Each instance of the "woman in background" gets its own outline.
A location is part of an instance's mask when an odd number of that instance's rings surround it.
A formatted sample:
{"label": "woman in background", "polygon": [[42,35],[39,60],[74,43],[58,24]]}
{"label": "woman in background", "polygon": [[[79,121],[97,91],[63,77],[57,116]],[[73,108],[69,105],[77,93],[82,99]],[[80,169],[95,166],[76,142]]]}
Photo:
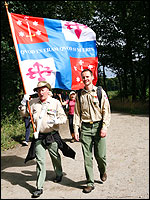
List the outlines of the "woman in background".
{"label": "woman in background", "polygon": [[72,138],[70,142],[73,143],[75,140],[74,135],[73,120],[74,113],[75,103],[75,99],[76,95],[75,91],[71,91],[69,95],[69,99],[65,101],[62,101],[61,94],[59,94],[61,104],[63,105],[61,106],[68,106],[69,110],[67,114],[68,116],[69,123],[69,127]]}

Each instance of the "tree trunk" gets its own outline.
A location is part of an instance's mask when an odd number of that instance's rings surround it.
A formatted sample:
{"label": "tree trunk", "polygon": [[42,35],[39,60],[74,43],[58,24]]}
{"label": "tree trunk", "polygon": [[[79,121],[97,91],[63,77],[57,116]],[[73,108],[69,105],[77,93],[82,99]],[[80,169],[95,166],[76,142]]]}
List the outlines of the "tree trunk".
{"label": "tree trunk", "polygon": [[141,98],[144,102],[146,99],[146,86],[147,82],[148,74],[143,74],[143,80],[144,78],[141,90]]}
{"label": "tree trunk", "polygon": [[127,70],[128,69],[124,68],[124,73],[122,79],[123,95],[122,96],[123,98],[127,98],[128,97],[128,93],[127,90],[128,92],[127,87],[127,82],[128,84],[127,75]]}
{"label": "tree trunk", "polygon": [[131,39],[131,33],[127,32],[126,35],[126,43],[127,41],[126,46],[126,51],[127,57],[126,55],[127,59],[127,65],[129,69],[129,70],[131,73],[131,90],[132,98],[132,102],[135,102],[136,100],[137,89],[136,86],[136,79],[135,70],[132,60],[132,54]]}
{"label": "tree trunk", "polygon": [[106,80],[105,70],[105,66],[103,66],[103,77],[104,89],[107,94]]}
{"label": "tree trunk", "polygon": [[119,75],[117,76],[119,83],[119,90],[121,102],[123,102],[122,87],[121,78]]}

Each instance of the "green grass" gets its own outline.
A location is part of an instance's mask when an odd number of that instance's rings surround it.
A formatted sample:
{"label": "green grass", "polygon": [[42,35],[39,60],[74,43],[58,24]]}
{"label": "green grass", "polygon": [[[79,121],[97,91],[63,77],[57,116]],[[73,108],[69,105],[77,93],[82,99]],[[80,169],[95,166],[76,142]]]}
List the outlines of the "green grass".
{"label": "green grass", "polygon": [[108,93],[109,99],[113,99],[114,97],[118,96],[118,91],[108,91]]}
{"label": "green grass", "polygon": [[112,111],[116,111],[125,113],[134,114],[149,114],[149,94],[148,92],[147,99],[145,102],[136,101],[138,102],[132,102],[132,98],[133,97],[129,96],[128,99],[123,99],[125,100],[121,101],[118,94],[118,91],[108,91],[109,100],[110,100],[111,109]]}
{"label": "green grass", "polygon": [[134,102],[134,103],[130,101],[127,100],[123,102],[119,101],[121,100],[114,99],[110,99],[111,110],[113,111],[124,112],[122,113],[137,114],[149,114],[149,102]]}
{"label": "green grass", "polygon": [[[11,115],[2,120],[1,125],[1,150],[3,151],[7,150],[11,148],[14,148],[19,142],[20,144],[22,140],[25,140],[25,124],[21,117],[18,120],[17,118],[15,115],[15,117],[12,116],[14,115]],[[16,117],[17,119],[13,119],[15,118]],[[32,129],[31,130],[32,132]]]}

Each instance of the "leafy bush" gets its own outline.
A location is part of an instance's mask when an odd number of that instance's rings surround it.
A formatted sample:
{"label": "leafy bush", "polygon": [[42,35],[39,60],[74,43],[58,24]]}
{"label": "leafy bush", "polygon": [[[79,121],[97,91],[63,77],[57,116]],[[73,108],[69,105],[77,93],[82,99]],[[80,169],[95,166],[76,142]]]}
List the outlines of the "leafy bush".
{"label": "leafy bush", "polygon": [[12,114],[2,120],[1,125],[1,150],[3,151],[12,148],[16,146],[16,144],[21,143],[21,141],[25,139],[25,126],[24,122],[20,116],[20,119],[19,119],[15,116]]}

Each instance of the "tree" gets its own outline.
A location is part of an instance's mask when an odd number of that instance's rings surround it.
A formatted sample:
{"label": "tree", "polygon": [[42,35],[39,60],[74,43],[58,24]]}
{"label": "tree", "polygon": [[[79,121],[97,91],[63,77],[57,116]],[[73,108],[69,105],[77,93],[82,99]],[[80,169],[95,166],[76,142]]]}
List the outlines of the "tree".
{"label": "tree", "polygon": [[[8,1],[10,12],[38,17],[42,17],[55,19],[59,19],[78,22],[86,25],[93,29],[96,33],[98,58],[99,62],[98,67],[100,72],[100,66],[102,66],[105,73],[105,67],[109,68],[116,73],[119,84],[120,92],[122,99],[126,98],[131,94],[133,101],[140,99],[144,101],[146,98],[146,91],[149,86],[149,1]],[[2,111],[2,115],[12,112],[15,107],[16,113],[18,103],[24,92],[15,51],[4,2],[1,1],[1,75],[1,81],[2,101],[1,105]],[[108,85],[105,75],[99,72],[98,84],[102,83],[106,90]]]}
{"label": "tree", "polygon": [[[123,97],[127,98],[129,94],[132,95],[132,100],[135,101],[139,95],[142,98],[139,91],[140,91],[137,84],[138,80],[144,81],[142,85],[144,84],[143,92],[143,99],[145,99],[146,92],[146,87],[148,87],[149,75],[149,53],[148,55],[149,47],[149,38],[148,40],[149,33],[149,2],[147,1],[115,1],[103,2],[97,3],[97,7],[95,16],[94,21],[94,27],[98,37],[97,40],[98,45],[99,59],[102,65],[110,68],[115,71],[119,79],[120,85],[120,91]],[[139,58],[141,62],[144,58],[148,61],[146,66],[141,66],[141,68],[138,68],[138,64]],[[139,72],[143,72],[140,76],[144,77],[142,79],[138,76]],[[144,73],[143,69],[146,70],[147,73]]]}

